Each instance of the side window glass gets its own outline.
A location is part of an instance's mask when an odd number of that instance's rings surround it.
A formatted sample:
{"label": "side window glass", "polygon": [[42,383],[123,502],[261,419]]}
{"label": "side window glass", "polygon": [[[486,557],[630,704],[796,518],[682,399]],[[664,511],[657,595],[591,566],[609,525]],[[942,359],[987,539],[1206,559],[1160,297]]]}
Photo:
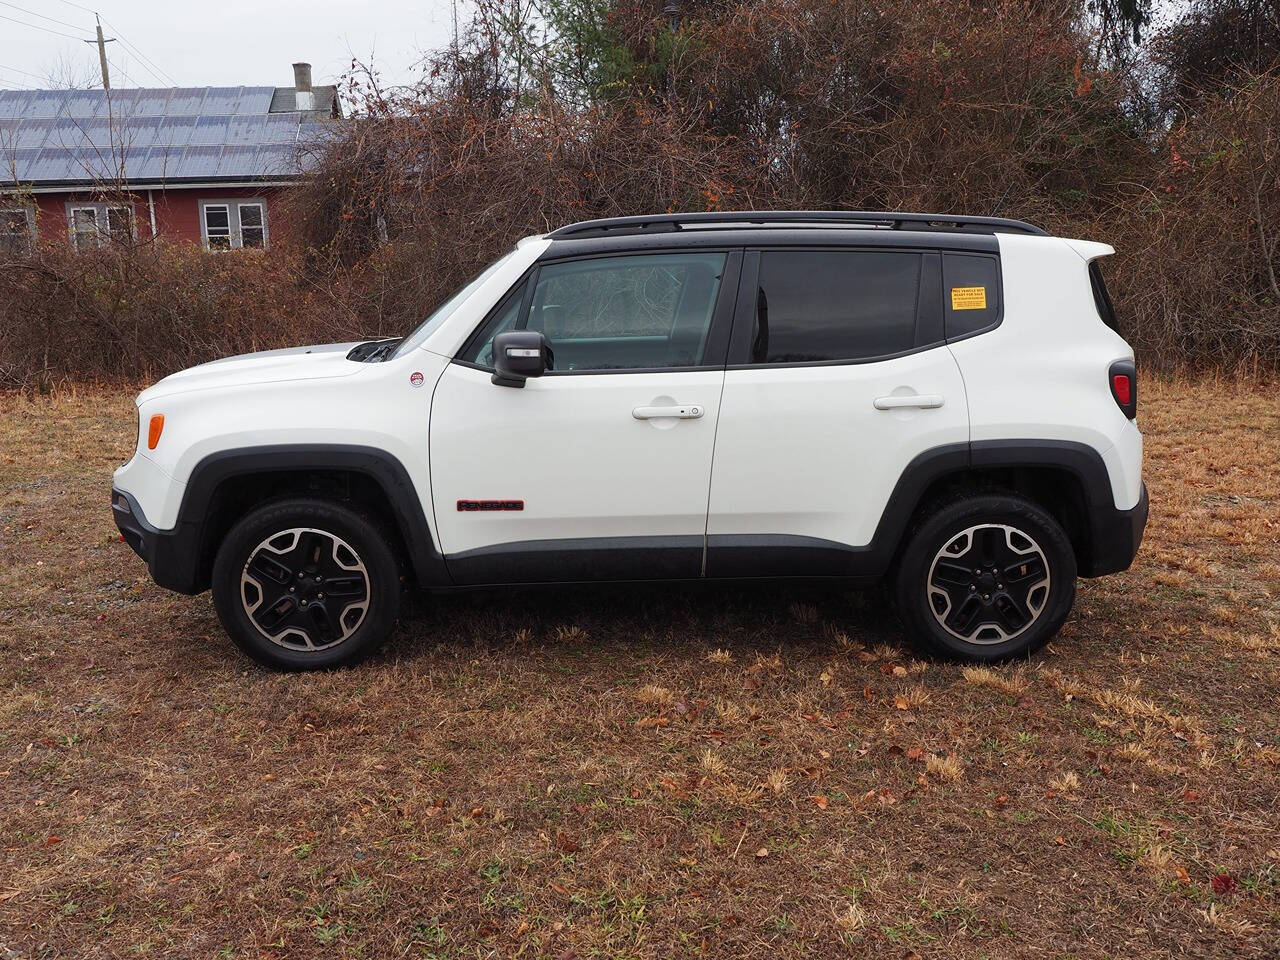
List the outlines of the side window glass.
{"label": "side window glass", "polygon": [[542,331],[552,346],[557,371],[697,366],[702,360],[726,261],[724,252],[624,256],[550,263],[540,269],[526,324],[528,329]]}
{"label": "side window glass", "polygon": [[521,282],[517,288],[511,291],[496,311],[489,319],[482,333],[458,358],[490,368],[493,368],[493,359],[492,346],[494,338],[500,333],[516,329],[524,296],[526,284]]}
{"label": "side window glass", "polygon": [[948,341],[987,329],[999,320],[1000,295],[999,272],[995,258],[982,255],[948,253],[943,255],[943,301],[945,317],[945,330]]}
{"label": "side window glass", "polygon": [[752,364],[776,364],[870,359],[911,350],[916,342],[917,310],[921,276],[921,256],[915,253],[868,251],[766,251],[761,254],[756,316],[749,359]]}

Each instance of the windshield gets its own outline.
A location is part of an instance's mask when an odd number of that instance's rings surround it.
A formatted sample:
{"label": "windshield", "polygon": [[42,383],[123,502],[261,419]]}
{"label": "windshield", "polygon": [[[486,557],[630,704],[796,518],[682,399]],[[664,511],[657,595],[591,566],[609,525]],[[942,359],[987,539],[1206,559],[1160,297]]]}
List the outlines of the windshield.
{"label": "windshield", "polygon": [[507,262],[516,251],[512,250],[486,268],[439,307],[417,328],[401,342],[394,355],[399,357],[418,347],[456,311],[475,291]]}

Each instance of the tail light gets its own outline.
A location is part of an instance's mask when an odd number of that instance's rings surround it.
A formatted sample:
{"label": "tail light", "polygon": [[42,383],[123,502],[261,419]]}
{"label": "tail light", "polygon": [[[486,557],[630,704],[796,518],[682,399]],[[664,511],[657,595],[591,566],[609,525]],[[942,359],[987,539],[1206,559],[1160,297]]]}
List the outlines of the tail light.
{"label": "tail light", "polygon": [[1109,368],[1108,377],[1111,393],[1115,401],[1127,418],[1131,420],[1136,419],[1138,393],[1135,362],[1126,360],[1113,363]]}

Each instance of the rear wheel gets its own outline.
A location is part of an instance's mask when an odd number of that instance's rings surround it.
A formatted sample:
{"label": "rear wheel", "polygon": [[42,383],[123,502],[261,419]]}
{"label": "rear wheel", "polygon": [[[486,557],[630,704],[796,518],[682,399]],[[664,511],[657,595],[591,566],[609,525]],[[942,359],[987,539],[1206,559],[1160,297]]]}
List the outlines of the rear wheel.
{"label": "rear wheel", "polygon": [[897,571],[893,595],[910,639],[929,652],[976,662],[992,662],[1029,654],[1045,644],[1060,628],[1074,603],[1076,566],[1072,545],[1058,522],[1038,505],[1013,495],[978,495],[948,504],[927,518],[909,541]]}
{"label": "rear wheel", "polygon": [[397,614],[400,590],[398,565],[382,531],[368,519],[340,504],[321,500],[297,499],[269,504],[247,515],[230,530],[215,559],[212,582],[214,604],[224,628],[242,650],[265,665],[292,670],[322,669],[356,662],[371,653],[388,637]]}

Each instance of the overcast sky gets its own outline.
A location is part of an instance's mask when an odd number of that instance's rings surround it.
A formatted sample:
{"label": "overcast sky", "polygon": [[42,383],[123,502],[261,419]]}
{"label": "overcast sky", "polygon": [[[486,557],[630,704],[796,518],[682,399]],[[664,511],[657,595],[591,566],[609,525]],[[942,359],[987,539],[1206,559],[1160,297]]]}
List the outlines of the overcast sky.
{"label": "overcast sky", "polygon": [[0,0],[0,88],[47,88],[50,74],[62,79],[71,74],[81,86],[98,80],[97,48],[77,38],[93,38],[94,9],[102,16],[105,36],[121,38],[107,45],[113,87],[152,86],[185,86],[292,85],[292,62],[312,62],[316,84],[332,82],[348,69],[352,55],[365,60],[372,55],[392,84],[416,78],[412,66],[423,52],[447,43],[452,34],[453,0],[131,0]]}

